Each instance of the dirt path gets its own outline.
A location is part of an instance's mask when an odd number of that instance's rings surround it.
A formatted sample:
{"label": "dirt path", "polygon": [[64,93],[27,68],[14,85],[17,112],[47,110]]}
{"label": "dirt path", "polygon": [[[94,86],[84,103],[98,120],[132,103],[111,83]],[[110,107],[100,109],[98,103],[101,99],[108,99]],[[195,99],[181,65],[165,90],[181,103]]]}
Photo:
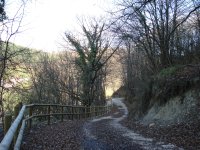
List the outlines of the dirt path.
{"label": "dirt path", "polygon": [[138,134],[137,134],[133,131],[128,129],[120,124],[120,121],[124,119],[127,116],[128,112],[127,108],[123,102],[123,100],[119,98],[115,98],[114,100],[113,98],[113,104],[117,106],[117,108],[115,112],[108,116],[95,119],[85,123],[83,127],[84,131],[84,138],[81,149],[90,150],[120,150],[124,149],[129,150],[127,149],[134,150],[168,150],[181,149],[171,144],[166,144],[161,142],[157,142],[152,139],[148,138],[144,138],[144,137]]}

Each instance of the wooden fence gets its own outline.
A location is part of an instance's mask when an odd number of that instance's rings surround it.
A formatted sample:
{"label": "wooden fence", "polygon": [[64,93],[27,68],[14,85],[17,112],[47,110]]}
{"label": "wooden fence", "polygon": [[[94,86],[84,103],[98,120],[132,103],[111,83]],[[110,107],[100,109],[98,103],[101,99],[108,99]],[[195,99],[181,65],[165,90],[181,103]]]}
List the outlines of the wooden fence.
{"label": "wooden fence", "polygon": [[[61,121],[71,119],[71,120],[75,119],[90,118],[100,116],[105,114],[109,112],[111,108],[111,105],[107,106],[91,106],[93,107],[75,106],[63,105],[55,104],[32,104],[28,105],[23,105],[22,108],[19,104],[15,109],[15,119],[10,127],[11,121],[11,117],[6,115],[5,120],[5,126],[4,126],[6,134],[0,144],[0,150],[6,150],[10,149],[19,150],[22,140],[25,129],[27,127],[30,129],[33,123],[40,122],[46,120],[48,125],[53,121],[53,119],[59,120]],[[36,119],[36,121],[32,120]]]}

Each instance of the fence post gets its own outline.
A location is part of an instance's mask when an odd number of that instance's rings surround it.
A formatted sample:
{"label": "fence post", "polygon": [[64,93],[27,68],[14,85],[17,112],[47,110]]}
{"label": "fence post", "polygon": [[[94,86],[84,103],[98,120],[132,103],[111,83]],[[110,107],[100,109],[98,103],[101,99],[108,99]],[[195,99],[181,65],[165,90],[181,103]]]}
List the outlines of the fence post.
{"label": "fence post", "polygon": [[81,117],[80,115],[81,111],[80,112],[81,108],[82,107],[78,107],[78,117],[79,121]]}
{"label": "fence post", "polygon": [[[33,106],[30,106],[29,109],[29,117],[31,117],[32,116]],[[28,126],[29,130],[31,128],[32,124],[32,119],[29,119]]]}
{"label": "fence post", "polygon": [[[21,110],[22,106],[22,103],[21,102],[17,104],[14,108],[14,118],[17,118],[18,115],[20,110]],[[14,144],[16,141],[18,136],[19,130],[21,127],[21,121],[20,124],[18,126],[14,136]]]}
{"label": "fence post", "polygon": [[16,118],[17,117],[22,106],[22,103],[21,102],[17,104],[14,109],[14,117]]}
{"label": "fence post", "polygon": [[82,108],[82,119],[83,119],[85,114],[85,110],[83,106]]}
{"label": "fence post", "polygon": [[93,116],[93,105],[91,108],[91,119]]}
{"label": "fence post", "polygon": [[92,112],[92,117],[94,117],[94,106],[93,105],[91,110]]}
{"label": "fence post", "polygon": [[90,105],[89,110],[90,114],[89,112],[90,115],[90,118],[92,118],[92,107]]}
{"label": "fence post", "polygon": [[97,116],[97,106],[95,106],[95,113],[94,114],[96,118]]}
{"label": "fence post", "polygon": [[106,114],[108,114],[108,106],[106,106]]}
{"label": "fence post", "polygon": [[96,106],[94,106],[94,114],[95,118],[97,115],[96,110]]}
{"label": "fence post", "polygon": [[99,105],[97,108],[97,116],[99,116]]}
{"label": "fence post", "polygon": [[50,125],[50,104],[48,107],[48,125]]}
{"label": "fence post", "polygon": [[73,117],[74,113],[74,107],[72,105],[71,110],[71,117],[73,121],[73,119],[74,115]]}
{"label": "fence post", "polygon": [[12,119],[12,115],[10,114],[8,114],[4,116],[4,136],[6,134],[11,125]]}
{"label": "fence post", "polygon": [[61,106],[61,114],[62,112],[61,118],[61,122],[63,122],[63,106]]}
{"label": "fence post", "polygon": [[84,114],[85,114],[84,118],[87,118],[87,108],[88,107],[84,106]]}
{"label": "fence post", "polygon": [[98,115],[98,106],[96,106],[96,118]]}

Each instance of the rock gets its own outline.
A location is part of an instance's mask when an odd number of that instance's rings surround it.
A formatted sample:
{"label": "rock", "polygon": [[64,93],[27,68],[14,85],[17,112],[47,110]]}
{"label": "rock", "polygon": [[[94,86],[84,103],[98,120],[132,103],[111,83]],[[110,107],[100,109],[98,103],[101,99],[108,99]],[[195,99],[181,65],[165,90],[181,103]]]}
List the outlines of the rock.
{"label": "rock", "polygon": [[150,123],[149,126],[150,129],[152,127],[155,126],[155,123]]}

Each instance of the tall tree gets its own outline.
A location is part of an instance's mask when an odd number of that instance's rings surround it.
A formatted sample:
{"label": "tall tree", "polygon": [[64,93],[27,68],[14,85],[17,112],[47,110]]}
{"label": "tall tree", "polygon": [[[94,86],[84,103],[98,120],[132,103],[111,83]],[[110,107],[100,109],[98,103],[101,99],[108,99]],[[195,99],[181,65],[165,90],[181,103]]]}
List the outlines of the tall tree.
{"label": "tall tree", "polygon": [[86,39],[82,44],[79,40],[78,40],[72,35],[65,33],[66,37],[70,44],[70,45],[74,47],[78,55],[77,59],[76,60],[76,64],[80,70],[81,72],[81,78],[82,90],[81,99],[83,104],[89,106],[93,104],[94,100],[94,98],[96,98],[102,101],[104,100],[103,97],[105,98],[105,93],[101,92],[98,92],[98,90],[104,91],[103,79],[105,75],[104,70],[104,66],[118,48],[118,46],[114,49],[110,47],[110,42],[104,39],[103,35],[105,31],[105,24],[100,25],[96,22],[93,26],[92,24],[88,30],[83,24],[82,29],[82,30]]}

